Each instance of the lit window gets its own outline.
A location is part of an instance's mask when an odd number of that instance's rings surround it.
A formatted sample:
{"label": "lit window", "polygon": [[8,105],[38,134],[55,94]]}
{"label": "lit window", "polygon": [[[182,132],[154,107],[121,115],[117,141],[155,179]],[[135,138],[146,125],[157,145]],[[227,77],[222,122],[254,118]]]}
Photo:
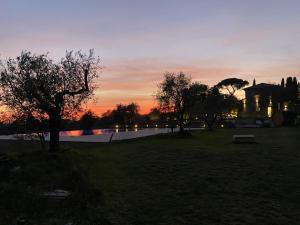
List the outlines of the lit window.
{"label": "lit window", "polygon": [[259,97],[261,96],[257,95],[256,95],[254,96],[255,100],[255,111],[258,112],[260,111],[259,102]]}
{"label": "lit window", "polygon": [[272,117],[272,112],[273,114],[272,109],[272,98],[270,95],[269,100],[269,104],[267,108],[267,113],[268,117]]}
{"label": "lit window", "polygon": [[272,117],[272,106],[268,106],[267,111],[268,117]]}

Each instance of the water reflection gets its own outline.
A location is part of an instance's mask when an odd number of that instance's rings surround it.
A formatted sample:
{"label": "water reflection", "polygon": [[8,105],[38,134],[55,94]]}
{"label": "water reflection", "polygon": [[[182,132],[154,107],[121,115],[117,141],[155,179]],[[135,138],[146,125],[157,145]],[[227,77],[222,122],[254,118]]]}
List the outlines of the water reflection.
{"label": "water reflection", "polygon": [[62,131],[60,132],[60,136],[75,136],[92,135],[100,135],[106,133],[112,133],[107,129],[108,130],[104,129],[95,129],[91,130],[76,130],[66,131]]}
{"label": "water reflection", "polygon": [[132,129],[124,128],[126,129],[120,129],[119,127],[115,127],[115,129],[98,129],[84,130],[80,130],[62,131],[60,132],[60,136],[72,136],[76,137],[77,136],[94,135],[99,135],[111,133],[115,133],[133,131],[138,132],[136,131],[140,130],[140,129],[136,127]]}

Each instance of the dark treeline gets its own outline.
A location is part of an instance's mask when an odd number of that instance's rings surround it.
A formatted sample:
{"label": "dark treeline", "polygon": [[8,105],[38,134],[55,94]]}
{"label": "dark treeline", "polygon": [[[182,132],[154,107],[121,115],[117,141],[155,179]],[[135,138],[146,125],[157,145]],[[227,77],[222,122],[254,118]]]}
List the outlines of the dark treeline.
{"label": "dark treeline", "polygon": [[[110,128],[111,129],[120,129],[149,128],[163,128],[168,127],[173,129],[178,127],[182,132],[185,127],[198,127],[206,124],[210,130],[219,121],[227,118],[231,111],[237,111],[240,106],[239,100],[234,96],[234,92],[247,84],[247,82],[239,79],[233,78],[227,79],[212,87],[195,82],[193,83],[189,77],[182,73],[176,74],[172,73],[168,73],[164,75],[164,80],[159,86],[156,98],[159,105],[151,109],[149,113],[144,115],[140,114],[140,108],[137,103],[123,104],[117,104],[115,108],[106,112],[101,115],[97,115],[91,111],[84,112],[79,119],[62,119],[61,122],[60,130],[84,130]],[[46,118],[36,118],[28,114],[29,116],[18,117],[10,123],[0,123],[0,134],[26,133],[38,133],[49,132],[49,120]],[[222,93],[221,90],[229,88],[235,91],[227,93]]]}
{"label": "dark treeline", "polygon": [[[102,129],[126,129],[130,130],[137,127],[142,128],[150,128],[159,127],[157,128],[197,127],[205,125],[210,129],[217,124],[229,119],[233,116],[236,116],[241,109],[242,105],[241,101],[235,97],[236,91],[249,84],[248,82],[237,78],[230,78],[223,80],[213,87],[197,82],[192,82],[190,78],[182,73],[177,74],[165,73],[164,81],[160,85],[156,98],[159,103],[157,107],[152,108],[148,114],[140,115],[140,107],[137,103],[123,104],[117,104],[114,109],[107,111],[101,115],[98,115],[91,110],[87,111],[78,119],[62,119],[61,124],[61,130],[79,130]],[[0,134],[31,133],[49,132],[49,119],[37,119],[31,116],[27,117],[23,117],[12,118],[10,122],[0,122]],[[297,100],[298,84],[296,77],[288,77],[285,82],[283,78],[280,85],[282,88],[282,98]]]}
{"label": "dark treeline", "polygon": [[[97,115],[97,114],[90,110],[86,112],[78,119],[62,119],[61,126],[61,131],[76,130],[105,129],[126,129],[130,130],[136,128],[136,124],[140,128],[147,128],[156,127],[160,128],[169,126],[169,119],[170,115],[168,113],[164,113],[159,110],[159,108],[154,108],[147,114],[142,115],[139,111],[139,107],[136,103],[132,103],[127,105],[123,104],[118,104],[115,109],[107,111],[101,115]],[[11,134],[49,132],[49,122],[47,119],[43,120],[36,120],[32,118],[19,118],[17,119],[13,119],[9,122],[0,121],[0,135],[7,135]]]}
{"label": "dark treeline", "polygon": [[[214,86],[210,87],[207,85],[196,82],[192,82],[191,78],[182,73],[177,74],[171,73],[166,73],[163,81],[159,86],[158,92],[156,98],[158,102],[158,106],[151,109],[149,113],[142,115],[138,104],[133,102],[129,104],[117,104],[114,109],[107,111],[101,115],[98,115],[91,110],[87,111],[78,119],[62,119],[61,124],[61,130],[79,130],[102,129],[111,129],[130,130],[136,128],[163,128],[167,127],[172,128],[197,127],[205,125],[208,129],[212,129],[216,124],[223,122],[237,115],[241,109],[242,105],[241,101],[235,96],[236,91],[248,85],[247,81],[235,78],[229,78],[221,81]],[[12,121],[8,123],[0,122],[0,134],[29,133],[49,132],[49,123],[48,119],[37,119],[33,117],[21,117],[10,120]],[[298,83],[296,77],[288,77],[285,82],[283,78],[281,82],[282,91],[281,96],[290,100],[296,100],[298,92]],[[256,85],[254,80],[253,85]]]}
{"label": "dark treeline", "polygon": [[280,85],[282,90],[280,91],[282,92],[280,95],[282,99],[280,100],[287,101],[291,101],[296,102],[298,97],[298,82],[296,77],[287,77],[285,82],[283,77]]}

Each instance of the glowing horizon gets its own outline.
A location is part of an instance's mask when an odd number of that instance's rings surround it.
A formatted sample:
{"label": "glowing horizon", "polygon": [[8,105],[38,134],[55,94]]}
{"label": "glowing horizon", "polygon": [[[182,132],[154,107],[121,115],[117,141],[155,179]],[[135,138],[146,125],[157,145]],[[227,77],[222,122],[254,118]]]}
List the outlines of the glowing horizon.
{"label": "glowing horizon", "polygon": [[16,57],[23,50],[29,50],[34,53],[39,54],[49,52],[50,57],[57,59],[63,57],[66,50],[80,50],[87,51],[92,48],[101,59],[103,68],[98,82],[100,87],[96,92],[96,102],[89,103],[88,108],[99,114],[115,107],[116,104],[135,102],[141,106],[141,113],[147,113],[155,104],[153,96],[165,72],[183,72],[192,77],[193,81],[198,81],[212,86],[224,78],[237,77],[248,80],[250,84],[255,77],[256,82],[279,83],[282,77],[295,76],[300,80],[300,46],[299,42],[300,32],[299,21],[300,2],[295,0],[281,1],[277,0],[269,1],[244,1],[230,0],[225,2],[216,0],[209,1],[189,0],[184,2],[177,0],[169,1],[165,0],[141,1],[130,0],[124,1],[119,0],[103,1],[90,0],[84,2],[77,0],[57,0],[49,1],[27,0],[21,1],[15,0],[5,1],[1,2],[0,15],[1,35],[0,48],[0,58]]}

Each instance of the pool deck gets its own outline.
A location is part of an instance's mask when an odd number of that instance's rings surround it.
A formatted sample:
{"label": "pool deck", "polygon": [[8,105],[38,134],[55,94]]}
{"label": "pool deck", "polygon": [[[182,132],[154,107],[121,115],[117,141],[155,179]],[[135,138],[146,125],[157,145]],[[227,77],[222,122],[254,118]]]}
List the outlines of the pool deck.
{"label": "pool deck", "polygon": [[[94,143],[101,142],[106,143],[112,141],[117,141],[133,139],[156,135],[161,134],[168,133],[172,132],[170,128],[148,128],[146,129],[141,129],[137,131],[115,132],[107,133],[96,135],[91,135],[71,136],[67,136],[63,135],[60,137],[60,141],[65,142],[89,142],[91,143],[96,142]],[[35,137],[28,135],[21,134],[17,134],[15,135],[2,135],[0,136],[0,140],[27,140],[38,139],[38,137],[34,136]],[[201,130],[204,128],[187,128],[187,130]],[[45,137],[46,141],[48,141],[50,137],[47,134]],[[178,131],[177,127],[174,131]]]}

